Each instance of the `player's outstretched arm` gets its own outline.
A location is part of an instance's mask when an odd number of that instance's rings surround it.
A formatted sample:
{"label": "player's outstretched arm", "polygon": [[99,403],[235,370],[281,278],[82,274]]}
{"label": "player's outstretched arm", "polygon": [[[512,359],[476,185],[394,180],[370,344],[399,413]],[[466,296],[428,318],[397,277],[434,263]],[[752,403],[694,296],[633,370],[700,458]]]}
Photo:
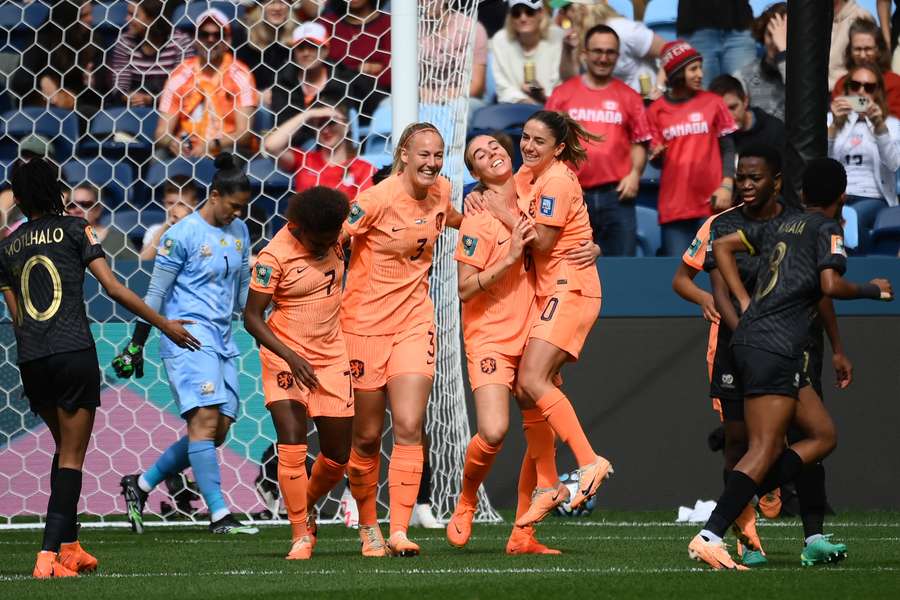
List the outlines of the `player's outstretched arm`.
{"label": "player's outstretched arm", "polygon": [[750,297],[740,278],[735,255],[736,253],[750,251],[745,237],[742,237],[740,233],[732,233],[713,241],[713,254],[718,269],[732,294],[738,301],[743,313],[750,304]]}
{"label": "player's outstretched arm", "polygon": [[111,298],[148,323],[156,327],[180,347],[195,350],[200,348],[200,342],[184,328],[184,324],[188,324],[192,322],[187,320],[168,320],[148,305],[138,296],[118,280],[111,270],[105,258],[99,258],[90,262],[88,266],[91,272]]}
{"label": "player's outstretched arm", "polygon": [[823,294],[831,298],[848,300],[857,299],[869,299],[889,301],[893,301],[893,292],[891,284],[887,279],[876,278],[865,284],[856,284],[845,279],[835,269],[825,268],[820,273],[820,283]]}
{"label": "player's outstretched arm", "polygon": [[288,364],[295,379],[310,390],[315,389],[318,385],[318,381],[312,366],[278,338],[265,321],[264,314],[273,296],[250,288],[244,312],[244,327],[255,338],[258,343],[273,352]]}
{"label": "player's outstretched arm", "polygon": [[836,377],[836,386],[841,389],[848,387],[852,382],[853,374],[853,366],[849,358],[845,355],[832,299],[827,296],[823,296],[818,305],[818,311],[832,348],[832,362]]}
{"label": "player's outstretched arm", "polygon": [[684,299],[701,307],[705,320],[712,322],[718,322],[721,316],[716,307],[714,298],[711,294],[697,285],[694,280],[699,271],[693,268],[681,261],[673,277],[672,284],[673,291]]}

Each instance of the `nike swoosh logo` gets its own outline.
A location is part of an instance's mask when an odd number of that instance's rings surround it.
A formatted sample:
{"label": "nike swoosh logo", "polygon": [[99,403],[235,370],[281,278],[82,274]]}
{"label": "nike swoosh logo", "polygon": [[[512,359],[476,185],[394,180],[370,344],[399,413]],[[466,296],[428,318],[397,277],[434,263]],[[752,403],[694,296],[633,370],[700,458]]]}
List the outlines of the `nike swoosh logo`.
{"label": "nike swoosh logo", "polygon": [[454,523],[454,528],[455,528],[457,533],[461,535],[461,533],[462,533],[457,524]]}
{"label": "nike swoosh logo", "polygon": [[392,227],[392,232],[396,232],[407,229],[407,227],[405,226],[403,227]]}
{"label": "nike swoosh logo", "polygon": [[351,399],[351,401],[347,403],[346,408],[349,408],[353,406],[353,402]]}
{"label": "nike swoosh logo", "polygon": [[295,476],[291,476],[290,475],[289,480],[295,480],[301,477],[302,477],[302,475],[299,475]]}
{"label": "nike swoosh logo", "polygon": [[305,270],[309,268],[309,266],[301,268],[297,268],[297,273],[300,274],[304,272]]}
{"label": "nike swoosh logo", "polygon": [[499,241],[498,240],[497,246],[502,245],[509,241],[510,238],[507,238],[507,239]]}

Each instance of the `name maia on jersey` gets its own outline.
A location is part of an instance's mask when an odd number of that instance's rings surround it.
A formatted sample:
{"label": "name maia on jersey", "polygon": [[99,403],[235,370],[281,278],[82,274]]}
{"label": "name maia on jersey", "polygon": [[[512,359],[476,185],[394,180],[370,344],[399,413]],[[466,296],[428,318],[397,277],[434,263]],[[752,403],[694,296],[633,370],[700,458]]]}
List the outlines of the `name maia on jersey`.
{"label": "name maia on jersey", "polygon": [[6,249],[7,256],[11,256],[30,246],[41,244],[59,243],[63,241],[64,233],[62,228],[56,227],[57,228],[30,231],[13,240]]}

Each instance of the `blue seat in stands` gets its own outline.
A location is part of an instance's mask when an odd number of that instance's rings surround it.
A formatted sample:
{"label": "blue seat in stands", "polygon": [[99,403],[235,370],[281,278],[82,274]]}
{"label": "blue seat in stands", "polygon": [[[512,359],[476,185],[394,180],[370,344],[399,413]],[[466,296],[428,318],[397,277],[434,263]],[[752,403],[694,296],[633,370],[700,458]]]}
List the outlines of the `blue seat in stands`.
{"label": "blue seat in stands", "polygon": [[661,231],[658,221],[658,214],[655,209],[639,205],[636,208],[637,232],[637,256],[655,257],[661,245]]}
{"label": "blue seat in stands", "polygon": [[870,240],[870,254],[898,256],[900,250],[900,206],[883,208],[876,218]]}
{"label": "blue seat in stands", "polygon": [[97,158],[89,160],[73,159],[66,162],[62,165],[63,178],[71,187],[87,181],[101,190],[101,197],[108,208],[114,208],[118,206],[128,197],[135,178],[130,165],[125,162],[114,163],[102,158]]}

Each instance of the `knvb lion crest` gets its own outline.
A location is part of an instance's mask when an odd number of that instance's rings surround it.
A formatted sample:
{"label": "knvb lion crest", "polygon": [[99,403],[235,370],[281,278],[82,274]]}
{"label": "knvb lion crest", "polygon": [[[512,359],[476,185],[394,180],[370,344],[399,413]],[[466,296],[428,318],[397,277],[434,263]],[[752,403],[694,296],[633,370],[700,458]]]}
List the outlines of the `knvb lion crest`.
{"label": "knvb lion crest", "polygon": [[280,388],[284,389],[288,389],[292,387],[294,383],[294,379],[292,373],[288,371],[282,371],[277,374],[276,379],[277,384]]}
{"label": "knvb lion crest", "polygon": [[497,367],[495,358],[485,358],[480,361],[480,366],[482,373],[487,374],[491,374],[495,372]]}
{"label": "knvb lion crest", "polygon": [[355,359],[349,361],[352,378],[357,380],[363,377],[365,373],[365,365],[363,361]]}

